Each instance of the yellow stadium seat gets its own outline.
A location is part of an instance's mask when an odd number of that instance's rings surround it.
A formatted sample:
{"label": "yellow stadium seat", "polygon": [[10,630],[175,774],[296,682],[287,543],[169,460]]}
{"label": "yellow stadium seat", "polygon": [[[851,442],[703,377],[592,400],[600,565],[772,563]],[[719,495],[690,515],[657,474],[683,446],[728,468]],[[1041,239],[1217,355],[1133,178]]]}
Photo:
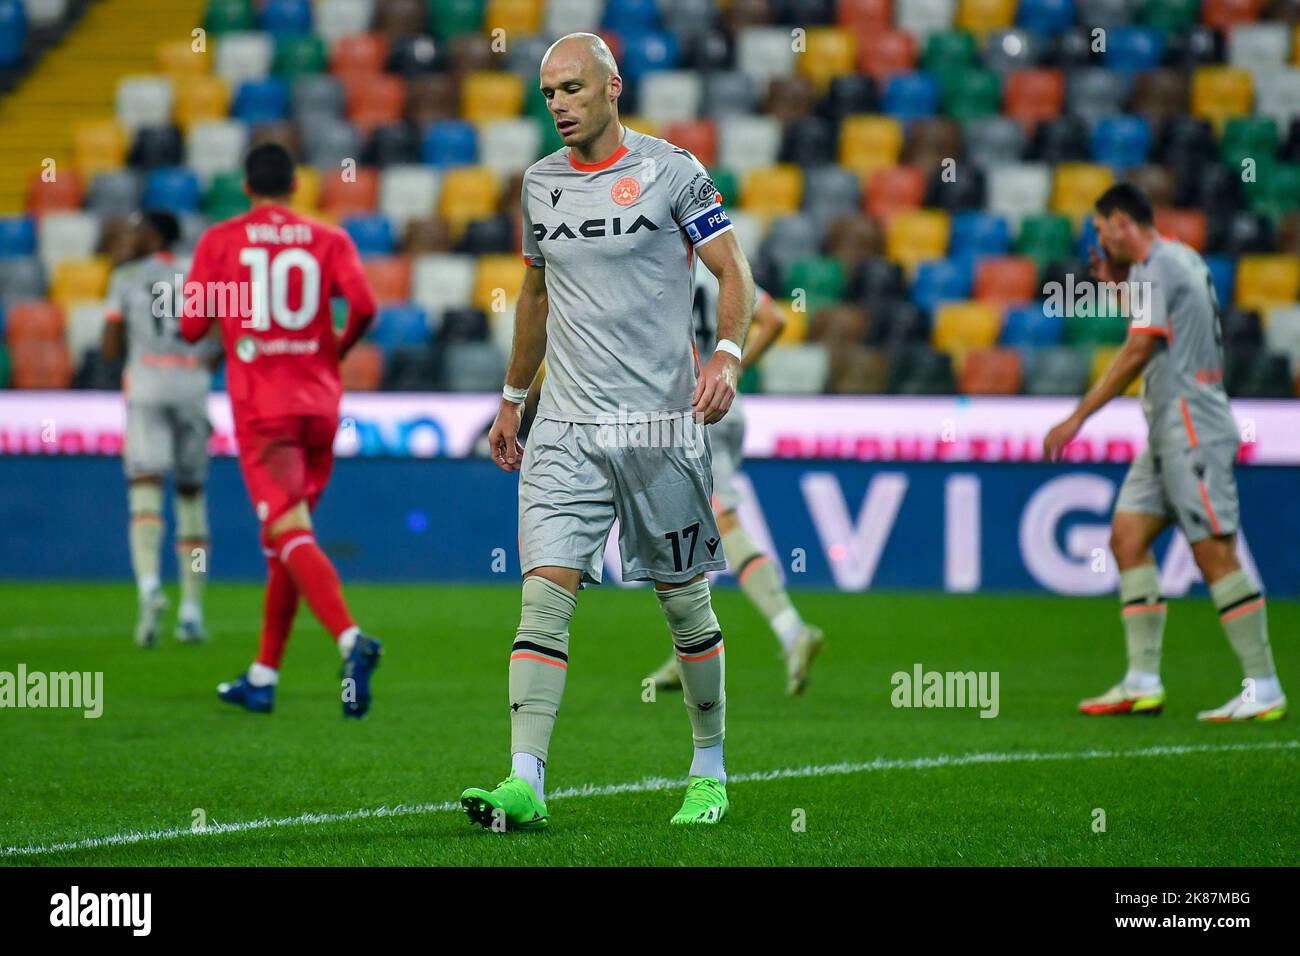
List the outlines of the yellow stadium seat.
{"label": "yellow stadium seat", "polygon": [[296,167],[295,182],[295,189],[291,202],[291,208],[300,213],[312,216],[317,216],[321,190],[321,173],[313,167],[303,164]]}
{"label": "yellow stadium seat", "polygon": [[1292,42],[1291,63],[1296,66],[1300,66],[1300,23],[1294,27]]}
{"label": "yellow stadium seat", "polygon": [[1013,26],[1017,7],[1016,0],[960,0],[955,24],[955,28],[980,35],[996,30],[1007,29]]}
{"label": "yellow stadium seat", "polygon": [[107,257],[65,259],[55,264],[50,285],[50,298],[56,303],[65,307],[77,302],[103,299],[106,293],[110,271],[110,263]]}
{"label": "yellow stadium seat", "polygon": [[814,27],[807,30],[805,51],[797,57],[799,71],[812,80],[820,92],[824,92],[835,78],[854,73],[856,60],[856,41],[852,31],[833,27]]}
{"label": "yellow stadium seat", "polygon": [[465,119],[474,122],[513,118],[519,116],[523,103],[524,90],[522,80],[517,74],[499,71],[474,71],[465,78],[462,91],[462,112]]}
{"label": "yellow stadium seat", "polygon": [[959,361],[970,349],[992,347],[996,342],[1001,329],[1001,312],[997,307],[989,303],[973,301],[945,303],[938,308],[932,333],[932,343],[936,349],[946,352]]}
{"label": "yellow stadium seat", "polygon": [[494,29],[504,30],[506,36],[527,36],[537,33],[541,27],[541,3],[537,0],[489,0],[485,14],[484,31],[490,35]]}
{"label": "yellow stadium seat", "polygon": [[753,169],[745,174],[742,182],[740,207],[747,212],[762,216],[793,214],[799,209],[802,200],[803,176],[801,167],[790,164],[780,164],[775,166]]}
{"label": "yellow stadium seat", "polygon": [[[1093,352],[1089,381],[1090,387],[1098,381],[1110,365],[1119,351],[1119,346],[1099,346]],[[1129,396],[1135,396],[1140,395],[1141,375],[1135,377],[1123,394]]]}
{"label": "yellow stadium seat", "polygon": [[620,120],[625,127],[650,136],[662,138],[659,124],[649,118],[636,114],[625,116],[621,115]]}
{"label": "yellow stadium seat", "polygon": [[1203,66],[1196,69],[1193,76],[1191,95],[1191,111],[1195,116],[1211,120],[1219,133],[1225,120],[1229,118],[1249,114],[1253,106],[1253,87],[1251,75],[1247,70],[1233,67]]}
{"label": "yellow stadium seat", "polygon": [[901,124],[892,117],[872,115],[850,115],[842,122],[839,155],[840,164],[852,169],[864,180],[876,170],[897,165],[901,154],[904,136]]}
{"label": "yellow stadium seat", "polygon": [[128,146],[126,135],[114,120],[95,120],[77,124],[73,134],[74,165],[88,180],[98,173],[120,169],[124,164]]}
{"label": "yellow stadium seat", "polygon": [[479,257],[473,295],[473,306],[488,313],[498,311],[498,306],[507,307],[516,301],[526,268],[520,256],[513,254],[490,254]]}
{"label": "yellow stadium seat", "polygon": [[157,45],[156,59],[159,72],[173,76],[204,74],[209,72],[209,55],[205,52],[195,52],[189,39],[165,41]]}
{"label": "yellow stadium seat", "polygon": [[1054,212],[1069,216],[1077,220],[1090,213],[1098,197],[1113,184],[1114,176],[1112,170],[1105,165],[1086,163],[1062,163],[1057,166],[1052,190],[1051,207]]}
{"label": "yellow stadium seat", "polygon": [[225,119],[228,115],[230,92],[224,79],[214,75],[191,75],[177,78],[174,85],[175,93],[174,116],[178,125],[185,128],[196,122]]}
{"label": "yellow stadium seat", "polygon": [[799,344],[805,341],[807,336],[809,315],[806,309],[795,310],[791,299],[773,299],[774,303],[782,312],[786,319],[786,323],[779,334],[774,344],[778,346]]}
{"label": "yellow stadium seat", "polygon": [[1240,257],[1237,266],[1235,300],[1238,307],[1266,311],[1273,306],[1294,304],[1300,297],[1300,258],[1288,255],[1247,254]]}
{"label": "yellow stadium seat", "polygon": [[445,174],[440,192],[439,211],[448,221],[454,233],[458,237],[471,220],[493,216],[496,211],[500,187],[495,174],[485,167],[462,167],[451,169]]}
{"label": "yellow stadium seat", "polygon": [[901,265],[910,272],[919,263],[926,260],[944,257],[949,243],[950,223],[948,214],[941,210],[927,209],[899,210],[888,218],[886,226],[886,254],[889,259]]}

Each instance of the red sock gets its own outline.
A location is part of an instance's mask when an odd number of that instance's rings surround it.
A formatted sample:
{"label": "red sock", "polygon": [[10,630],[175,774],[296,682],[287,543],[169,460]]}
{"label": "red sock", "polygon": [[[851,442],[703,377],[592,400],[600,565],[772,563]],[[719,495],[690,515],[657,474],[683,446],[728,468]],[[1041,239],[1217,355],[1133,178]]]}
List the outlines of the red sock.
{"label": "red sock", "polygon": [[315,616],[336,640],[354,624],[343,597],[340,579],[332,563],[317,544],[313,534],[310,530],[296,529],[281,533],[272,544],[280,564],[286,568],[299,593],[304,597]]}
{"label": "red sock", "polygon": [[299,601],[299,593],[287,569],[275,557],[268,557],[268,572],[264,608],[264,620],[257,663],[279,670],[288,641]]}

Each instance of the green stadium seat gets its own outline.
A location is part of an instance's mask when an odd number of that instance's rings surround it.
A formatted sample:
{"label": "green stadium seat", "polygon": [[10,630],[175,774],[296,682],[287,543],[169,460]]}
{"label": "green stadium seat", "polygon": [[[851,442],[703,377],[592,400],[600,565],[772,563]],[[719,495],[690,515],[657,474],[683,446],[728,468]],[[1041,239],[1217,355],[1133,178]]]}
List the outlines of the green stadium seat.
{"label": "green stadium seat", "polygon": [[1278,129],[1273,119],[1265,114],[1230,118],[1226,121],[1220,146],[1222,160],[1232,169],[1241,171],[1243,159],[1252,158],[1260,166],[1276,157],[1279,141]]}
{"label": "green stadium seat", "polygon": [[478,33],[482,28],[485,11],[485,3],[481,0],[428,0],[428,20],[430,31],[436,38],[445,40],[461,35]]}
{"label": "green stadium seat", "polygon": [[788,265],[783,284],[787,295],[793,297],[796,289],[802,289],[806,298],[807,310],[810,314],[820,305],[840,300],[844,289],[845,279],[843,265],[836,259],[820,256],[809,256],[796,259]]}
{"label": "green stadium seat", "polygon": [[205,30],[214,36],[229,32],[250,30],[255,28],[256,18],[251,0],[210,0],[207,9],[204,21]]}
{"label": "green stadium seat", "polygon": [[290,79],[305,75],[324,72],[327,64],[326,50],[322,38],[316,35],[286,35],[278,38],[272,69],[275,74]]}
{"label": "green stadium seat", "polygon": [[977,49],[974,37],[970,33],[956,30],[946,30],[931,33],[926,42],[921,59],[921,64],[925,70],[936,71],[949,66],[975,66],[977,62]]}
{"label": "green stadium seat", "polygon": [[1244,184],[1248,207],[1254,212],[1271,217],[1275,222],[1284,216],[1300,208],[1300,165],[1291,163],[1268,162],[1257,165],[1255,182]]}
{"label": "green stadium seat", "polygon": [[0,344],[0,388],[6,388],[10,386],[11,376],[11,364],[7,348],[2,344]]}
{"label": "green stadium seat", "polygon": [[718,192],[722,194],[725,203],[734,208],[738,207],[740,184],[740,178],[730,170],[720,167],[715,167],[708,170]]}
{"label": "green stadium seat", "polygon": [[243,190],[242,173],[238,171],[230,171],[215,174],[203,201],[203,212],[214,219],[225,219],[246,212],[250,207],[250,202]]}
{"label": "green stadium seat", "polygon": [[948,70],[940,73],[943,92],[943,111],[961,123],[997,114],[1001,111],[1002,97],[1002,84],[1000,75],[990,70],[961,68],[957,70]]}
{"label": "green stadium seat", "polygon": [[1142,5],[1139,18],[1142,23],[1162,28],[1167,31],[1185,32],[1198,24],[1200,17],[1200,0],[1146,0]]}
{"label": "green stadium seat", "polygon": [[1045,214],[1026,217],[1022,222],[1015,250],[1018,254],[1033,257],[1041,269],[1051,262],[1068,258],[1073,254],[1074,243],[1070,219],[1062,215]]}

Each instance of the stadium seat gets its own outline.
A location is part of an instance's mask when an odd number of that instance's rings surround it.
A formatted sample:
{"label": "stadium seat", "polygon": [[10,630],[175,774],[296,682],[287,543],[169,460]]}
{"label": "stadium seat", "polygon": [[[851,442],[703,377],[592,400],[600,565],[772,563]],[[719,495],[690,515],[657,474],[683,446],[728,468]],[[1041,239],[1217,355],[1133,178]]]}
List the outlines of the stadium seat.
{"label": "stadium seat", "polygon": [[410,258],[402,255],[368,255],[363,258],[363,268],[369,281],[378,303],[382,306],[389,306],[410,301],[412,265]]}
{"label": "stadium seat", "polygon": [[1066,98],[1068,110],[1091,124],[1100,118],[1122,112],[1129,93],[1130,80],[1124,73],[1100,67],[1085,67],[1071,70],[1066,77],[1067,94]]}
{"label": "stadium seat", "polygon": [[162,41],[156,48],[156,62],[159,72],[167,74],[173,78],[205,74],[209,67],[210,61],[205,52],[196,51],[192,41],[188,39]]}
{"label": "stadium seat", "polygon": [[104,301],[80,302],[68,308],[65,335],[71,365],[74,370],[81,367],[89,354],[99,348],[108,304]]}
{"label": "stadium seat", "polygon": [[434,124],[425,131],[421,146],[421,161],[434,166],[443,167],[470,165],[476,161],[478,148],[475,128],[471,124],[460,121],[449,121]]}
{"label": "stadium seat", "polygon": [[1001,316],[999,308],[988,303],[967,301],[945,302],[937,306],[932,334],[932,344],[936,349],[946,352],[960,362],[960,358],[970,349],[994,346],[1001,330]]}
{"label": "stadium seat", "polygon": [[483,167],[472,166],[449,169],[443,176],[439,197],[438,210],[451,226],[454,234],[459,235],[471,220],[488,217],[494,214],[500,192],[500,184],[492,171]]}
{"label": "stadium seat", "polygon": [[374,14],[375,0],[315,0],[315,32],[332,46],[343,37],[368,30]]}
{"label": "stadium seat", "polygon": [[1016,12],[1016,24],[1039,35],[1051,35],[1059,33],[1071,26],[1075,19],[1075,5],[1072,0],[1021,0]]}
{"label": "stadium seat", "polygon": [[289,96],[287,83],[281,77],[268,77],[260,80],[246,80],[238,86],[231,109],[231,115],[243,123],[251,125],[279,120],[287,117],[289,113]]}
{"label": "stadium seat", "polygon": [[995,30],[984,34],[982,41],[981,59],[984,66],[1002,76],[1015,72],[1046,66],[1060,66],[1054,57],[1052,43],[1043,37],[1019,28],[1007,30]]}
{"label": "stadium seat", "polygon": [[972,34],[963,30],[944,30],[931,33],[928,37],[921,55],[920,64],[928,71],[933,72],[942,67],[972,67],[977,65],[977,46],[975,38]]}
{"label": "stadium seat", "polygon": [[774,77],[787,75],[796,72],[796,54],[792,46],[790,31],[777,27],[749,26],[737,31],[735,43],[735,61],[737,70],[757,81],[764,82]]}
{"label": "stadium seat", "polygon": [[[1242,256],[1237,264],[1235,304],[1239,307],[1257,309],[1266,312],[1276,306],[1293,305],[1300,297],[1300,261],[1293,256],[1252,254]],[[1221,297],[1221,302],[1230,300]]]}
{"label": "stadium seat", "polygon": [[827,347],[819,343],[792,344],[773,347],[759,362],[762,389],[765,393],[780,394],[820,394],[825,391],[830,372],[830,355]]}
{"label": "stadium seat", "polygon": [[1227,31],[1239,25],[1252,23],[1257,20],[1263,6],[1263,0],[1203,0],[1201,15],[1202,22],[1208,26]]}
{"label": "stadium seat", "polygon": [[83,259],[63,259],[55,265],[51,273],[49,294],[52,301],[66,308],[73,303],[102,299],[107,292],[110,267],[108,260],[103,257],[90,257]]}
{"label": "stadium seat", "polygon": [[52,212],[42,218],[38,227],[38,255],[42,263],[47,269],[51,268],[59,261],[66,258],[87,258],[95,254],[100,234],[100,222],[97,216],[83,212]]}
{"label": "stadium seat", "polygon": [[[39,217],[49,212],[64,211],[74,211],[80,208],[84,197],[85,187],[82,177],[74,171],[66,171],[59,176],[57,166],[48,167],[30,177],[26,194],[25,209],[29,214]],[[54,173],[53,178],[47,178],[47,173]]]}
{"label": "stadium seat", "polygon": [[71,383],[73,370],[66,342],[61,341],[48,341],[26,342],[11,346],[8,353],[11,366],[12,386],[17,389],[67,389]]}
{"label": "stadium seat", "polygon": [[344,219],[342,225],[353,241],[362,256],[377,255],[388,255],[394,251],[394,240],[392,223],[385,215],[352,215]]}
{"label": "stadium seat", "polygon": [[803,294],[809,312],[825,303],[837,301],[841,298],[845,282],[843,267],[837,260],[823,256],[809,256],[793,260],[787,265],[781,282],[782,292],[791,299]]}
{"label": "stadium seat", "polygon": [[64,337],[64,311],[55,303],[43,301],[11,301],[6,308],[4,330],[6,342],[11,348],[22,343],[61,341]]}
{"label": "stadium seat", "polygon": [[898,164],[903,144],[903,129],[901,123],[893,117],[879,116],[850,116],[845,119],[841,127],[839,147],[839,162],[865,179],[875,172]]}
{"label": "stadium seat", "polygon": [[1135,116],[1113,116],[1100,119],[1093,128],[1091,139],[1091,157],[1095,162],[1109,166],[1116,170],[1122,170],[1140,165],[1146,161],[1151,142],[1151,133],[1146,120]]}
{"label": "stadium seat", "polygon": [[1107,42],[1102,61],[1106,66],[1114,70],[1138,71],[1158,68],[1163,58],[1165,49],[1164,33],[1157,27],[1124,25],[1111,27],[1107,32]]}
{"label": "stadium seat", "polygon": [[932,32],[945,30],[953,26],[957,0],[899,0],[895,7],[895,24],[897,28],[915,36],[919,42],[924,43]]}
{"label": "stadium seat", "polygon": [[1276,354],[1285,355],[1290,363],[1292,377],[1300,373],[1300,306],[1291,304],[1283,306],[1275,306],[1268,311],[1265,334],[1265,343],[1270,351]]}
{"label": "stadium seat", "polygon": [[1052,261],[1069,258],[1074,246],[1071,222],[1065,215],[1040,214],[1025,217],[1021,224],[1015,247],[1017,253],[1034,259],[1041,269]]}
{"label": "stadium seat", "polygon": [[173,85],[171,79],[161,76],[129,76],[118,82],[115,104],[115,119],[126,130],[132,132],[142,127],[164,125],[170,121],[173,103]]}
{"label": "stadium seat", "polygon": [[1040,213],[1046,210],[1052,189],[1052,172],[1048,165],[1017,163],[989,168],[986,190],[988,209],[1004,217],[1013,230],[1018,230],[1020,222],[1024,217]]}
{"label": "stadium seat", "polygon": [[36,247],[36,233],[34,221],[27,216],[0,216],[0,258],[9,258],[34,255]]}
{"label": "stadium seat", "polygon": [[889,27],[893,21],[893,0],[839,0],[835,5],[836,21],[839,25],[860,34],[865,31],[872,31]]}
{"label": "stadium seat", "polygon": [[1192,115],[1211,120],[1219,128],[1229,118],[1247,114],[1251,110],[1253,95],[1253,85],[1250,72],[1232,67],[1202,66],[1193,73],[1190,102]]}
{"label": "stadium seat", "polygon": [[1090,370],[1090,358],[1087,354],[1072,347],[1056,346],[1029,349],[1025,352],[1023,386],[1026,395],[1081,395],[1088,386]]}
{"label": "stadium seat", "polygon": [[1189,100],[1189,78],[1181,71],[1170,69],[1155,69],[1142,72],[1135,77],[1132,95],[1131,112],[1144,117],[1153,127],[1186,114]]}
{"label": "stadium seat", "polygon": [[98,120],[78,123],[74,126],[72,137],[73,163],[83,176],[92,177],[98,173],[120,168],[125,162],[128,144],[128,139],[122,128],[113,120]]}
{"label": "stadium seat", "polygon": [[881,30],[858,36],[857,44],[858,69],[884,86],[900,75],[911,75],[917,64],[918,40],[913,34],[897,30]]}
{"label": "stadium seat", "polygon": [[1026,349],[1060,345],[1064,339],[1065,329],[1064,316],[1047,314],[1042,303],[1012,307],[1006,311],[1002,330],[999,339],[1000,344]]}
{"label": "stadium seat", "polygon": [[884,112],[904,122],[934,115],[938,111],[940,98],[939,85],[929,73],[897,73],[885,82],[882,106]]}
{"label": "stadium seat", "polygon": [[963,123],[983,117],[996,114],[1000,111],[1003,98],[1002,82],[999,74],[988,69],[945,68],[939,72],[942,95],[943,110],[946,114]]}
{"label": "stadium seat", "polygon": [[1023,157],[1025,135],[1020,124],[1008,117],[999,115],[980,118],[968,123],[965,134],[967,160],[987,170],[1003,165],[1019,163]]}
{"label": "stadium seat", "polygon": [[[544,5],[543,30],[549,35],[562,36],[572,32],[594,32],[599,28],[604,6],[603,0],[551,0]],[[672,26],[675,12],[672,4],[665,4],[664,14],[667,25]]]}
{"label": "stadium seat", "polygon": [[401,118],[406,94],[406,84],[401,78],[385,74],[370,77],[341,77],[344,86],[348,120],[363,130],[369,130],[377,126],[399,122]]}
{"label": "stadium seat", "polygon": [[447,345],[444,353],[443,374],[443,383],[450,391],[465,392],[498,392],[505,373],[505,362],[498,348],[490,342],[452,342]]}
{"label": "stadium seat", "polygon": [[384,366],[384,357],[382,348],[374,343],[361,341],[354,346],[340,364],[340,377],[343,388],[348,392],[361,391],[371,391],[379,389],[383,378]]}
{"label": "stadium seat", "polygon": [[198,177],[186,167],[156,169],[149,173],[145,181],[145,187],[142,203],[146,208],[163,209],[177,214],[196,211],[200,208],[202,193]]}
{"label": "stadium seat", "polygon": [[466,120],[477,123],[514,118],[520,114],[524,97],[524,85],[517,75],[497,71],[473,71],[462,80],[462,95],[461,112]]}
{"label": "stadium seat", "polygon": [[247,147],[247,128],[239,123],[231,121],[210,121],[196,124],[190,128],[186,137],[185,165],[197,174],[201,182],[209,182],[216,173],[241,169],[244,154]]}
{"label": "stadium seat", "polygon": [[1114,182],[1114,173],[1108,167],[1085,163],[1062,163],[1057,166],[1053,186],[1051,206],[1052,210],[1070,217],[1076,221],[1092,213],[1096,199]]}
{"label": "stadium seat", "polygon": [[45,275],[40,259],[36,256],[15,256],[7,258],[0,258],[0,307],[6,302],[21,300],[31,300],[43,298],[46,290]]}
{"label": "stadium seat", "polygon": [[1014,349],[992,348],[976,348],[967,353],[961,367],[958,386],[962,394],[1013,395],[1020,391],[1022,376],[1022,360],[1019,352]]}
{"label": "stadium seat", "polygon": [[1195,209],[1177,209],[1166,207],[1156,207],[1155,212],[1155,225],[1158,232],[1163,235],[1169,235],[1187,244],[1198,252],[1205,252],[1208,227],[1206,217],[1203,211]]}
{"label": "stadium seat", "polygon": [[976,256],[1001,255],[1010,248],[1010,235],[1006,220],[997,215],[980,210],[958,212],[951,217],[949,255],[971,258]]}
{"label": "stadium seat", "polygon": [[976,265],[974,288],[975,299],[1002,307],[1021,305],[1032,301],[1038,294],[1038,264],[1032,259],[1021,256],[984,257]]}
{"label": "stadium seat", "polygon": [[918,265],[911,289],[911,299],[924,313],[931,314],[944,302],[968,300],[973,284],[972,265],[968,260],[952,258],[931,260]]}
{"label": "stadium seat", "polygon": [[692,71],[675,70],[649,72],[639,85],[639,113],[661,124],[678,123],[693,120],[699,113],[703,91],[703,84],[700,76]]}
{"label": "stadium seat", "polygon": [[206,75],[201,75],[177,77],[174,83],[175,103],[173,113],[176,123],[186,129],[199,122],[223,120],[227,118],[230,104],[230,89],[223,77]]}
{"label": "stadium seat", "polygon": [[227,32],[215,40],[215,72],[233,88],[246,81],[263,79],[269,74],[274,56],[274,45],[270,36],[263,32]]}
{"label": "stadium seat", "polygon": [[271,72],[289,81],[301,76],[319,74],[325,70],[327,59],[327,53],[323,39],[313,35],[284,35],[276,41]]}
{"label": "stadium seat", "polygon": [[941,211],[929,209],[900,210],[886,219],[886,253],[889,259],[897,263],[909,272],[915,269],[922,261],[942,258],[948,251],[950,232],[950,223],[948,215]]}
{"label": "stadium seat", "polygon": [[203,199],[203,210],[206,215],[216,220],[226,219],[246,212],[251,206],[251,201],[244,191],[242,171],[227,171],[216,173],[212,178]]}
{"label": "stadium seat", "polygon": [[377,209],[395,223],[400,231],[410,220],[431,215],[438,201],[440,187],[439,174],[425,165],[394,165],[383,169],[380,175]]}
{"label": "stadium seat", "polygon": [[1021,123],[1029,133],[1037,122],[1059,116],[1064,102],[1065,90],[1065,79],[1061,71],[1053,69],[1027,69],[1010,72],[1005,87],[1005,114]]}
{"label": "stadium seat", "polygon": [[518,254],[501,254],[480,257],[477,264],[472,302],[473,306],[486,312],[497,311],[496,307],[503,301],[512,307],[522,283],[525,266]]}
{"label": "stadium seat", "polygon": [[831,27],[810,27],[806,33],[806,48],[797,60],[798,69],[813,81],[820,93],[826,92],[833,78],[854,73],[856,58],[856,39],[852,31]]}
{"label": "stadium seat", "polygon": [[894,213],[920,207],[924,198],[926,186],[924,174],[919,168],[907,166],[897,166],[873,171],[868,181],[865,200],[866,212],[885,223]]}
{"label": "stadium seat", "polygon": [[956,390],[951,358],[947,353],[936,351],[923,343],[898,350],[894,356],[894,363],[891,368],[889,391],[900,394],[929,395],[953,394]]}
{"label": "stadium seat", "polygon": [[773,119],[755,116],[728,116],[719,120],[719,164],[739,175],[750,169],[771,166],[777,162],[781,137],[781,128]]}
{"label": "stadium seat", "polygon": [[780,164],[769,167],[753,169],[746,172],[742,179],[740,207],[750,214],[760,216],[771,216],[792,214],[799,209],[803,194],[803,173],[801,167],[791,164]]}
{"label": "stadium seat", "polygon": [[420,255],[414,259],[411,295],[412,300],[427,310],[431,322],[439,321],[443,313],[451,309],[468,307],[471,303],[475,286],[476,262],[472,256],[449,254]]}
{"label": "stadium seat", "polygon": [[388,37],[380,33],[360,32],[340,37],[333,45],[329,59],[329,71],[337,77],[358,78],[382,73],[388,60],[390,49]]}
{"label": "stadium seat", "polygon": [[366,338],[382,347],[386,353],[399,348],[421,346],[430,341],[430,328],[425,310],[417,305],[403,304],[382,306]]}
{"label": "stadium seat", "polygon": [[1017,5],[1016,0],[959,0],[955,23],[957,27],[980,36],[993,30],[1008,28],[1014,23]]}

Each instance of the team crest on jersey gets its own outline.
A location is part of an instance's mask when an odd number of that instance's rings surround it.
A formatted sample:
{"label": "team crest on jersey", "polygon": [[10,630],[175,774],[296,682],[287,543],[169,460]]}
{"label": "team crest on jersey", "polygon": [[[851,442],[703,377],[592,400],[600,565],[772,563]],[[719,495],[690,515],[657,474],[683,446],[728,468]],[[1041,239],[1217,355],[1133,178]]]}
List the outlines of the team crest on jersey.
{"label": "team crest on jersey", "polygon": [[636,201],[640,193],[640,183],[633,177],[627,176],[618,180],[611,188],[611,197],[615,203],[621,206],[627,206]]}
{"label": "team crest on jersey", "polygon": [[243,336],[237,342],[235,348],[235,353],[238,358],[246,363],[255,360],[257,353],[257,344],[255,339],[250,336]]}

